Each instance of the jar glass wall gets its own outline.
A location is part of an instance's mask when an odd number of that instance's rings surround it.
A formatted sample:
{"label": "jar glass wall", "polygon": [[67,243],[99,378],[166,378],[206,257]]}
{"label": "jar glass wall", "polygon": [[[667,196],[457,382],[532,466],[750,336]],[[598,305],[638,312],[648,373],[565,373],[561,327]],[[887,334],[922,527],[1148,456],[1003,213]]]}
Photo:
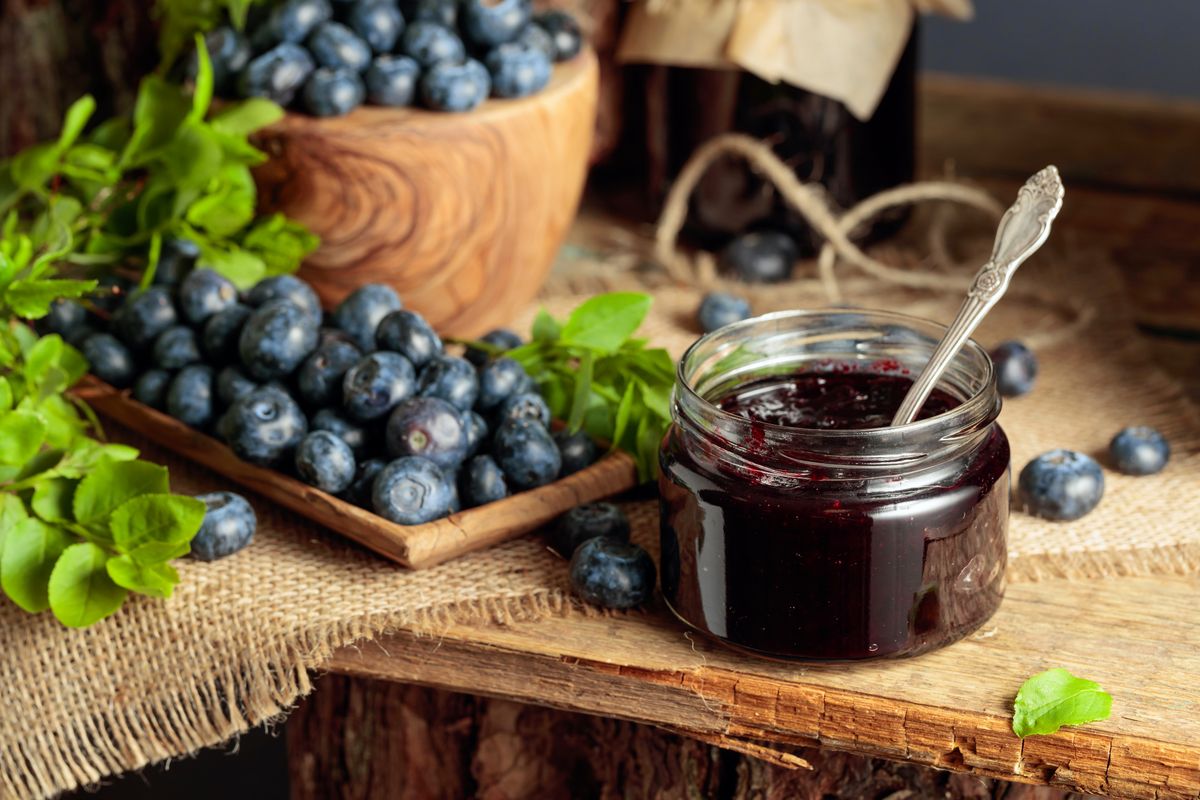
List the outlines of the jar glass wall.
{"label": "jar glass wall", "polygon": [[945,328],[933,323],[884,312],[840,311],[776,313],[729,326],[699,340],[681,360],[673,403],[674,422],[662,446],[660,484],[663,594],[671,608],[686,624],[737,647],[779,658],[846,660],[918,654],[954,641],[980,626],[998,608],[1003,592],[1009,500],[1009,447],[996,419],[1001,404],[988,355],[973,342],[961,350],[939,386],[949,410],[905,426],[858,429],[794,427],[760,421],[723,410],[720,403],[747,388],[827,374],[835,384],[851,373],[867,392],[905,387],[924,364]]}

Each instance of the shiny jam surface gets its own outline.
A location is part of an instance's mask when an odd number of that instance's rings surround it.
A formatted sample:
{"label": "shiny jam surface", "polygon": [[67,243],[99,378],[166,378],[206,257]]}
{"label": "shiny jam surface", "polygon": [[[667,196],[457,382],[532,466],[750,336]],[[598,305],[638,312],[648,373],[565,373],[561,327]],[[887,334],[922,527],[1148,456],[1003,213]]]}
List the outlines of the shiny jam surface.
{"label": "shiny jam surface", "polygon": [[[663,443],[660,480],[663,594],[672,608],[687,624],[737,647],[773,657],[818,660],[850,660],[918,654],[950,643],[977,628],[992,615],[1002,598],[1008,509],[1009,447],[1001,428],[993,423],[978,443],[936,465],[918,470],[849,475],[835,466],[798,466],[785,451],[755,454],[751,462],[737,459],[737,447],[754,450],[755,422],[818,430],[854,430],[886,426],[912,380],[903,374],[823,371],[776,377],[738,387],[733,393],[709,399],[723,410],[751,420],[750,440],[736,445],[672,428]],[[958,399],[938,390],[923,407],[922,419],[957,407]]]}

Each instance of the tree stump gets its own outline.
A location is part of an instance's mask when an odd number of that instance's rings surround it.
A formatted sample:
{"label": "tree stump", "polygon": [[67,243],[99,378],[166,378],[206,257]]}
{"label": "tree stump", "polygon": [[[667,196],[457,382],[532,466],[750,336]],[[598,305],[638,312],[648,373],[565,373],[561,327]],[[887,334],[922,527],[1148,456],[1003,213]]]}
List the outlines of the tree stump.
{"label": "tree stump", "polygon": [[1063,800],[1082,796],[1044,787],[1026,786],[826,750],[796,749],[796,754],[811,764],[813,769],[790,769],[645,725],[403,684],[327,675],[293,714],[286,727],[292,800],[406,800],[473,797],[488,800],[552,800],[574,798],[617,798],[766,800],[787,798],[797,800],[944,798],[948,800]]}

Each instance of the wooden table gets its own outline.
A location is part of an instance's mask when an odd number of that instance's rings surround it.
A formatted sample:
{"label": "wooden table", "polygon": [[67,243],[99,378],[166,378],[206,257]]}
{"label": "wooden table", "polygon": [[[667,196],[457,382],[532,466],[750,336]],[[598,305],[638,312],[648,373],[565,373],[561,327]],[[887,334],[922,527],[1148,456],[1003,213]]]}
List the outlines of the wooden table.
{"label": "wooden table", "polygon": [[[1073,791],[1122,797],[1198,800],[1200,787],[1200,578],[1164,577],[1013,585],[995,619],[959,645],[914,660],[850,666],[794,666],[741,657],[687,632],[660,606],[634,616],[577,618],[501,627],[453,627],[436,640],[404,634],[337,653],[323,684],[289,724],[294,796],[318,797],[341,779],[358,778],[356,797],[415,797],[461,793],[493,797],[556,796],[584,786],[669,797],[721,792],[736,797],[876,794],[889,785],[904,797],[934,793],[957,797],[1013,795],[1014,790],[902,770],[901,762]],[[1182,334],[1158,340],[1160,359],[1200,395],[1200,158],[1200,107],[1051,94],[932,78],[924,85],[922,154],[925,173],[936,174],[953,154],[960,174],[982,177],[1007,197],[1018,180],[1053,158],[1068,175],[1080,175],[1058,227],[1102,245],[1126,268],[1139,318],[1149,331]],[[1110,720],[1022,741],[1009,730],[1012,698],[1031,673],[1058,665],[1100,682],[1116,698]],[[600,715],[567,723],[534,706]],[[892,765],[829,756],[834,751],[888,759]],[[470,694],[534,705],[487,704]],[[466,695],[422,694],[413,684]],[[755,757],[734,762],[719,755],[730,750]],[[657,726],[622,728],[612,718]],[[562,754],[569,743],[584,755]]]}

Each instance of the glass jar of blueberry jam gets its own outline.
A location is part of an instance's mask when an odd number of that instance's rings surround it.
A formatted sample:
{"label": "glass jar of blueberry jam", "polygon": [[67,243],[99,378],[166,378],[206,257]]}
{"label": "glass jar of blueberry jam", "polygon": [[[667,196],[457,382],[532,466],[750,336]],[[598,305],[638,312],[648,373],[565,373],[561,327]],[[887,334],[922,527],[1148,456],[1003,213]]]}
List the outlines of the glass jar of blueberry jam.
{"label": "glass jar of blueberry jam", "polygon": [[996,420],[1001,406],[990,359],[974,341],[962,348],[915,423],[889,428],[890,418],[945,329],[933,323],[885,312],[838,311],[776,313],[727,326],[698,340],[681,359],[673,403],[673,421],[661,451],[661,587],[669,606],[685,623],[734,647],[776,658],[839,661],[915,655],[949,644],[981,626],[997,609],[1003,594],[1009,502],[1009,445]]}

